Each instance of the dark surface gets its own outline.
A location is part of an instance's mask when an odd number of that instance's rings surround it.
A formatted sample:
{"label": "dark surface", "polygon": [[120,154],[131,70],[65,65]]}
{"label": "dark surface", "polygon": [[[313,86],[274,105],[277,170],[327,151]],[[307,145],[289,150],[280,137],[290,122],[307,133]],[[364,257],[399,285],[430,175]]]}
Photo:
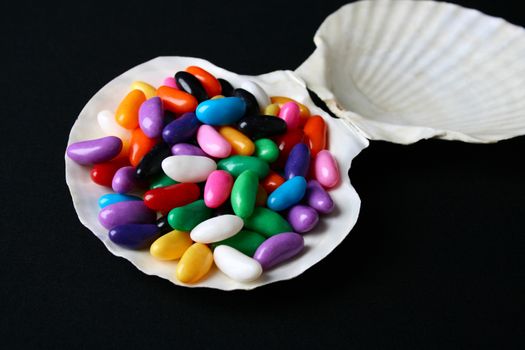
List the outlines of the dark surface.
{"label": "dark surface", "polygon": [[[0,248],[2,285],[0,299],[0,348],[78,348],[113,347],[189,349],[193,348],[324,348],[379,349],[524,348],[525,265],[525,171],[523,167],[524,136],[493,145],[478,145],[432,140],[404,146],[375,141],[355,159],[350,176],[364,203],[357,227],[333,253],[298,278],[242,293],[177,287],[161,279],[144,275],[123,259],[115,257],[78,221],[65,183],[63,155],[70,128],[83,105],[103,84],[135,65],[160,55],[186,55],[206,58],[220,66],[239,73],[254,74],[296,67],[315,49],[311,37],[324,18],[345,2],[325,1],[302,7],[292,3],[268,2],[238,4],[170,1],[130,4],[116,8],[84,2],[42,7],[16,2],[2,9],[3,70],[1,195],[4,201],[0,213]],[[460,3],[525,26],[525,13],[514,3],[498,1],[471,1]]]}

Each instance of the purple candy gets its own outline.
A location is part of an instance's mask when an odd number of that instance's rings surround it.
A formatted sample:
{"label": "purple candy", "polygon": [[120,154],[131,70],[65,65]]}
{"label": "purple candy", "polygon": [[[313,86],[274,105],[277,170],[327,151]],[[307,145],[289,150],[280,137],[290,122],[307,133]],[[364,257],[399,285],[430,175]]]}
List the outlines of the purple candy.
{"label": "purple candy", "polygon": [[317,180],[310,180],[308,183],[305,196],[305,200],[308,205],[316,210],[321,213],[326,214],[330,213],[334,208],[334,203],[332,199],[328,193],[327,193]]}
{"label": "purple candy", "polygon": [[156,213],[145,206],[144,201],[123,201],[104,207],[99,213],[98,217],[99,221],[106,229],[110,229],[116,226],[126,224],[146,224],[155,222],[156,218]]}
{"label": "purple candy", "polygon": [[165,126],[162,132],[162,136],[165,142],[171,145],[182,142],[188,141],[195,135],[200,124],[194,112],[189,112],[184,114],[180,117],[171,122]]}
{"label": "purple candy", "polygon": [[172,146],[171,151],[174,156],[175,155],[185,155],[204,156],[208,156],[202,149],[197,146],[191,144],[185,143],[179,143]]}
{"label": "purple candy", "polygon": [[141,129],[147,137],[152,138],[156,138],[160,136],[162,132],[163,128],[163,123],[164,115],[162,101],[159,97],[152,97],[144,102],[140,107],[139,112],[139,124]]}
{"label": "purple candy", "polygon": [[111,241],[121,246],[132,249],[139,249],[146,246],[154,240],[158,236],[159,232],[157,225],[153,224],[123,224],[112,228],[109,232],[109,237]]}
{"label": "purple candy", "polygon": [[303,143],[297,143],[291,150],[285,165],[285,179],[290,179],[296,176],[301,176],[305,177],[307,176],[310,163],[310,151],[307,145]]}
{"label": "purple candy", "polygon": [[319,216],[316,210],[308,206],[304,205],[295,205],[288,211],[287,219],[290,224],[296,232],[302,233],[307,232],[311,230],[315,227],[319,220]]}
{"label": "purple candy", "polygon": [[276,265],[293,257],[303,250],[304,246],[304,240],[302,236],[293,232],[285,232],[273,236],[264,241],[257,249],[253,257],[256,260],[260,263],[264,270],[266,270]]}
{"label": "purple candy", "polygon": [[85,165],[106,162],[116,157],[121,152],[122,146],[122,142],[120,138],[113,136],[102,137],[102,138],[83,141],[74,143],[68,146],[66,152],[69,158],[81,165]]}
{"label": "purple candy", "polygon": [[135,176],[136,171],[133,166],[126,166],[117,170],[113,178],[112,183],[112,188],[114,192],[119,193],[127,193],[134,189],[138,184],[137,180]]}

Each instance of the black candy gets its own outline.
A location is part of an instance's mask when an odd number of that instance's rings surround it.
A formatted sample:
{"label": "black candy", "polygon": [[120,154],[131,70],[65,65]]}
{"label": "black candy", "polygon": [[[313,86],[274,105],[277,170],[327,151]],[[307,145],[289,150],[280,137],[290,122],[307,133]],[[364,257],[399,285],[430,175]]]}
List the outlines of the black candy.
{"label": "black candy", "polygon": [[160,217],[156,222],[156,225],[158,229],[158,234],[160,235],[164,235],[172,231],[174,229],[169,225],[168,220],[168,215]]}
{"label": "black candy", "polygon": [[218,79],[218,80],[221,86],[221,94],[226,97],[230,97],[233,95],[234,89],[232,85],[226,80],[221,78]]}
{"label": "black candy", "polygon": [[207,100],[209,98],[204,88],[201,83],[196,77],[189,73],[184,71],[179,71],[174,76],[177,86],[182,90],[192,95],[200,102]]}
{"label": "black candy", "polygon": [[143,158],[136,168],[136,178],[142,180],[152,176],[160,173],[162,169],[161,166],[162,161],[169,156],[171,156],[171,149],[169,145],[161,141],[160,143],[154,146]]}
{"label": "black candy", "polygon": [[253,94],[252,94],[246,90],[239,88],[234,90],[233,95],[234,96],[241,98],[245,102],[246,106],[246,110],[245,115],[246,116],[256,115],[260,113],[260,111],[258,103],[256,99]]}
{"label": "black candy", "polygon": [[257,139],[264,138],[281,135],[286,133],[287,129],[286,122],[282,119],[274,116],[266,115],[252,115],[241,118],[237,123],[237,129],[243,133],[247,135],[253,139]]}

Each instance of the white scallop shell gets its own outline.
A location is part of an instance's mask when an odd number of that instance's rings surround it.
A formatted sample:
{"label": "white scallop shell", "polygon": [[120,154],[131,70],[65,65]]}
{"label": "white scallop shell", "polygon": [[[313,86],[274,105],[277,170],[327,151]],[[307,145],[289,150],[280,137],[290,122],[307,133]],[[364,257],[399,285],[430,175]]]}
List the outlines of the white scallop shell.
{"label": "white scallop shell", "polygon": [[[133,68],[111,81],[93,96],[80,113],[71,131],[68,143],[104,136],[97,123],[97,113],[103,110],[115,110],[118,104],[128,91],[132,82],[136,80],[145,81],[158,87],[166,77],[191,65],[198,65],[216,76],[227,79],[235,86],[239,86],[246,79],[252,80],[258,84],[271,96],[288,96],[308,106],[313,114],[321,115],[328,124],[330,149],[339,163],[343,175],[341,184],[330,192],[336,205],[335,212],[322,218],[321,223],[312,231],[305,235],[305,244],[307,248],[304,253],[293,260],[266,272],[256,281],[244,283],[234,281],[216,269],[207,278],[189,287],[210,287],[224,290],[241,289],[250,289],[273,282],[290,279],[297,276],[329,254],[347,235],[356,223],[360,207],[360,200],[346,175],[355,156],[368,145],[368,141],[351,125],[345,120],[332,118],[313,104],[308,95],[303,82],[290,71],[279,71],[258,76],[241,76],[217,67],[205,60],[188,57],[159,57]],[[146,274],[159,276],[181,285],[174,277],[177,262],[163,262],[154,259],[147,250],[141,251],[128,250],[118,246],[109,240],[107,232],[96,219],[99,209],[97,204],[98,198],[110,190],[93,183],[90,179],[89,168],[80,166],[65,156],[66,180],[80,221],[100,239],[112,254],[125,258]]]}
{"label": "white scallop shell", "polygon": [[499,18],[490,17],[477,11],[442,2],[395,0],[361,1],[344,6],[326,19],[315,34],[316,51],[295,71],[337,116],[349,120],[360,129],[367,138],[408,143],[431,137],[472,142],[492,142],[525,134],[525,32],[523,28],[512,25]]}

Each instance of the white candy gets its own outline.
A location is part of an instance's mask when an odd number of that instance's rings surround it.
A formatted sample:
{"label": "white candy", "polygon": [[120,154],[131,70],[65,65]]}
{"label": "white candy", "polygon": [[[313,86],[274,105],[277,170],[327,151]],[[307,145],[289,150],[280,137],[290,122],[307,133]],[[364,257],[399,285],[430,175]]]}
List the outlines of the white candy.
{"label": "white candy", "polygon": [[124,144],[129,144],[131,136],[131,130],[126,129],[119,125],[116,121],[115,117],[113,113],[107,110],[101,110],[97,115],[97,120],[99,125],[103,132],[109,136],[114,136],[118,137],[122,140]]}
{"label": "white candy", "polygon": [[243,220],[237,216],[228,214],[211,218],[198,224],[190,233],[191,238],[193,241],[206,244],[220,241],[233,236],[241,230],[244,224]]}
{"label": "white candy", "polygon": [[214,160],[207,157],[201,156],[177,155],[168,157],[163,160],[161,165],[163,170],[166,175],[176,181],[193,183],[202,182],[206,180],[210,173],[216,170],[217,166]]}
{"label": "white candy", "polygon": [[251,93],[256,99],[258,103],[260,110],[263,111],[267,105],[269,105],[271,102],[268,96],[264,90],[256,83],[252,81],[248,80],[246,81],[245,81],[241,84],[241,88]]}
{"label": "white candy", "polygon": [[249,282],[257,279],[262,274],[262,268],[259,262],[252,258],[245,255],[232,247],[224,245],[220,245],[214,249],[214,260],[217,267],[225,274],[232,279],[241,282]]}

